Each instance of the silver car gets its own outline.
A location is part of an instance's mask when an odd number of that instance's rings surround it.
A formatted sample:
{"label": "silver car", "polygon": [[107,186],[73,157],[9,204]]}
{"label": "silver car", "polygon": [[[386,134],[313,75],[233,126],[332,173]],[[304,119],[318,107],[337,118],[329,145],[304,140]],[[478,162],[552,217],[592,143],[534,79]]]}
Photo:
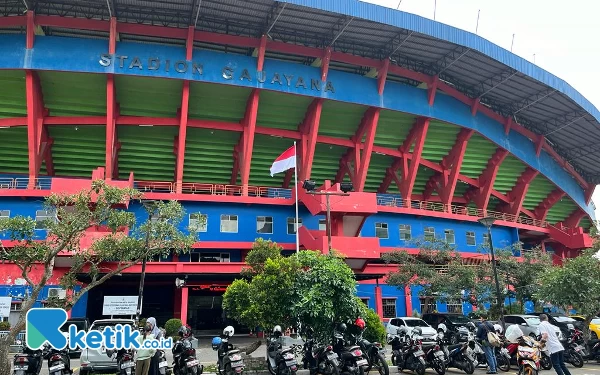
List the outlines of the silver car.
{"label": "silver car", "polygon": [[535,339],[539,333],[538,325],[541,323],[539,317],[531,315],[506,315],[504,317],[506,326],[515,325],[519,325],[521,330],[524,334],[529,336]]}
{"label": "silver car", "polygon": [[[111,372],[113,373],[117,371],[117,365],[116,358],[109,357],[106,352],[106,348],[96,349],[90,349],[86,348],[82,352],[80,359],[80,375],[87,375],[96,372],[100,373]],[[114,327],[119,324],[122,325],[129,325],[135,328],[135,324],[134,320],[128,319],[105,319],[103,320],[97,320],[92,323],[90,330],[103,331],[106,326]]]}

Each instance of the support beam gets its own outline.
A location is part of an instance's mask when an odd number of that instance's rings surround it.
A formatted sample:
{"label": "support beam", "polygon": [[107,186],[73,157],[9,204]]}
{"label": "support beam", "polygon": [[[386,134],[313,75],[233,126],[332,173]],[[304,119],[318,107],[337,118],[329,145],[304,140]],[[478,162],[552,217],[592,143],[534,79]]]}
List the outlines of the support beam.
{"label": "support beam", "polygon": [[570,214],[563,222],[563,225],[569,228],[574,228],[579,227],[580,223],[580,222],[587,214],[580,208],[578,208]]}
{"label": "support beam", "polygon": [[329,66],[332,54],[331,47],[328,47],[324,50],[321,65],[321,81],[326,83],[328,74]]}
{"label": "support beam", "polygon": [[38,177],[42,162],[46,161],[47,172],[51,175],[54,173],[51,149],[53,141],[49,136],[46,128],[44,124],[44,116],[47,111],[44,107],[43,95],[39,78],[36,72],[28,70],[26,73],[26,93],[27,115],[28,148],[29,170],[29,179],[28,188],[34,188]]}
{"label": "support beam", "polygon": [[243,147],[243,135],[241,135],[239,140],[237,144],[234,146],[233,155],[233,161],[232,174],[230,180],[230,184],[232,185],[236,185],[237,183],[238,176],[240,172],[240,168],[241,162],[240,163],[241,154]]}
{"label": "support beam", "polygon": [[253,89],[248,99],[244,118],[242,119],[243,131],[242,135],[243,143],[242,154],[240,168],[242,191],[242,196],[248,196],[248,188],[254,141],[257,115],[258,115],[259,93],[259,89]]}
{"label": "support beam", "polygon": [[522,205],[529,187],[534,178],[539,174],[539,172],[529,167],[528,166],[518,179],[515,186],[513,188],[507,195],[509,199],[509,204],[502,204],[500,207],[501,211],[517,216],[518,216],[522,209]]}
{"label": "support beam", "polygon": [[430,197],[434,189],[437,190],[443,204],[450,205],[452,201],[462,163],[466,150],[469,139],[474,134],[474,130],[463,128],[458,134],[455,143],[450,151],[442,160],[440,164],[442,172],[436,174],[430,178],[426,185],[424,195],[426,201]]}
{"label": "support beam", "polygon": [[584,191],[584,196],[586,205],[587,204],[589,204],[591,200],[596,187],[596,185],[591,185],[586,189]]}
{"label": "support beam", "polygon": [[545,144],[546,143],[545,138],[543,135],[539,135],[537,140],[535,144],[536,150],[536,155],[539,157],[543,148]]}
{"label": "support beam", "polygon": [[378,72],[377,81],[378,91],[379,95],[383,95],[384,90],[388,72],[390,64],[390,59],[388,58],[382,62],[382,66],[379,70]]}
{"label": "support beam", "polygon": [[267,37],[266,35],[262,35],[259,46],[257,50],[257,70],[259,72],[263,72],[265,54],[266,50],[267,41]]}
{"label": "support beam", "polygon": [[34,45],[35,33],[36,26],[35,23],[35,15],[33,11],[29,10],[28,10],[26,14],[26,48],[28,49],[32,49]]}
{"label": "support beam", "polygon": [[431,76],[431,80],[432,81],[427,84],[427,90],[428,102],[429,106],[433,106],[438,85],[439,81],[439,77],[436,75],[432,77]]}
{"label": "support beam", "polygon": [[[116,119],[118,115],[118,108],[116,100],[116,92],[114,76],[113,74],[108,74],[107,77],[106,95],[107,99],[106,122],[106,143],[105,178],[109,181],[115,177],[119,177],[115,173],[115,161],[117,158],[116,154],[118,150],[117,145],[118,141],[116,123]],[[116,43],[117,23],[116,18],[112,17],[110,21],[109,48],[109,54],[116,54]]]}
{"label": "support beam", "polygon": [[498,148],[489,160],[486,167],[478,179],[479,183],[479,188],[471,188],[464,196],[469,200],[473,200],[479,209],[487,210],[490,197],[493,190],[493,186],[499,169],[504,160],[509,153],[506,149]]}
{"label": "support beam", "polygon": [[533,213],[537,219],[541,220],[545,220],[549,210],[565,196],[565,193],[559,189],[554,189],[533,211]]}
{"label": "support beam", "polygon": [[299,165],[299,169],[298,173],[300,181],[310,179],[319,129],[321,115],[323,103],[323,99],[318,98],[313,100],[306,110],[305,116],[302,122],[299,126],[300,140],[297,150],[299,150],[300,157],[297,162]]}
{"label": "support beam", "polygon": [[[175,183],[176,193],[181,193],[183,178],[184,163],[185,159],[186,143],[188,119],[189,107],[190,81],[187,80],[183,82],[181,106],[179,113],[179,128],[175,175],[174,177]],[[193,56],[194,28],[193,26],[189,26],[186,42],[186,60],[191,63]]]}
{"label": "support beam", "polygon": [[[399,149],[403,156],[394,161],[390,168],[387,169],[385,177],[379,188],[378,192],[386,192],[392,181],[395,181],[399,188],[401,196],[405,205],[409,206],[418,169],[421,162],[421,156],[430,120],[429,118],[420,117],[416,121],[404,142]],[[412,157],[410,161],[406,156],[413,145]],[[399,179],[397,174],[399,170],[401,174]]]}

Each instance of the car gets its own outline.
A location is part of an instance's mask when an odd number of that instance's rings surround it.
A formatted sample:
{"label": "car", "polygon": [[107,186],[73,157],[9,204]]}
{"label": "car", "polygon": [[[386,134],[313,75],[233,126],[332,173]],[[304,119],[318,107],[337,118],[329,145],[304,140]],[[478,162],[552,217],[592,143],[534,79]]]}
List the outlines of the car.
{"label": "car", "polygon": [[431,342],[435,341],[437,331],[423,320],[419,318],[411,317],[398,317],[390,320],[386,327],[386,333],[391,335],[395,335],[400,327],[407,327],[409,335],[415,327],[420,327],[422,331],[421,336],[425,342]]}
{"label": "car", "polygon": [[[62,333],[68,338],[68,330],[71,325],[75,325],[78,331],[83,331],[87,332],[90,326],[90,324],[87,318],[73,318],[66,321],[61,328]],[[69,349],[69,354],[77,356],[81,354],[81,350],[77,349],[73,350]]]}
{"label": "car", "polygon": [[426,322],[437,330],[438,324],[444,323],[448,330],[447,334],[451,344],[455,344],[461,341],[467,341],[469,331],[467,327],[469,325],[474,325],[469,318],[462,314],[446,313],[425,313],[422,318]]}
{"label": "car", "polygon": [[[591,320],[589,327],[591,335],[591,339],[597,340],[600,336],[600,317],[596,317]],[[569,317],[579,322],[582,328],[585,320],[585,316],[574,315]]]}
{"label": "car", "polygon": [[548,322],[553,325],[560,329],[559,340],[562,340],[570,336],[569,331],[569,324],[573,324],[576,320],[560,314],[548,313],[532,313],[531,315],[539,316],[543,314],[548,315]]}
{"label": "car", "polygon": [[[103,373],[110,372],[115,373],[117,370],[117,363],[115,358],[110,358],[106,353],[106,348],[96,349],[91,349],[87,348],[82,351],[80,358],[80,375],[88,375],[92,373]],[[113,327],[117,325],[128,325],[132,327],[132,330],[135,330],[135,321],[131,319],[103,319],[94,321],[88,331],[103,331],[105,327]]]}
{"label": "car", "polygon": [[539,333],[539,329],[538,327],[541,322],[538,316],[531,315],[505,315],[504,319],[506,327],[513,325],[519,325],[521,330],[524,334],[529,336],[535,339]]}

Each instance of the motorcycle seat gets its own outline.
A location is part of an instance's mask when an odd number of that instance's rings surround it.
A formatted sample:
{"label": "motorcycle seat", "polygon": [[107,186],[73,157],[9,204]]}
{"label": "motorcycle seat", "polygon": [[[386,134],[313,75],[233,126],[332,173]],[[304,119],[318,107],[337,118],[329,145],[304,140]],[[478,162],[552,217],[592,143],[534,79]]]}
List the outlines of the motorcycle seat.
{"label": "motorcycle seat", "polygon": [[449,344],[448,349],[451,351],[457,348],[462,347],[462,344],[453,344],[455,345],[450,345]]}
{"label": "motorcycle seat", "polygon": [[283,354],[287,353],[292,351],[292,348],[290,347],[287,347],[280,349],[280,353]]}
{"label": "motorcycle seat", "polygon": [[236,349],[232,350],[231,350],[227,352],[227,355],[235,354],[240,353],[240,351]]}
{"label": "motorcycle seat", "polygon": [[360,346],[355,345],[353,346],[351,346],[344,349],[348,351],[360,350]]}

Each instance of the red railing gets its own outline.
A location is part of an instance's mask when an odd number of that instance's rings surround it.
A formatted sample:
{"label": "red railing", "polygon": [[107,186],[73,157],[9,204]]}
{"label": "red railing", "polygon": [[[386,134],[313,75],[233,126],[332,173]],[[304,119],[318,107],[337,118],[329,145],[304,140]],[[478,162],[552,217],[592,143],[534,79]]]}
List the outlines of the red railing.
{"label": "red railing", "polygon": [[[17,189],[28,189],[30,180],[29,178],[0,178],[0,190]],[[45,178],[36,178],[34,182],[34,189],[43,190],[50,190],[52,181],[51,178]]]}
{"label": "red railing", "polygon": [[[184,183],[160,182],[156,182],[136,181],[134,185],[137,189],[143,192],[170,193],[174,193],[181,188],[181,192],[185,194],[223,195],[234,196],[241,196],[243,192],[243,186],[235,185],[196,183]],[[248,192],[248,196],[253,197],[278,198],[292,198],[291,189],[267,187],[247,186]]]}

